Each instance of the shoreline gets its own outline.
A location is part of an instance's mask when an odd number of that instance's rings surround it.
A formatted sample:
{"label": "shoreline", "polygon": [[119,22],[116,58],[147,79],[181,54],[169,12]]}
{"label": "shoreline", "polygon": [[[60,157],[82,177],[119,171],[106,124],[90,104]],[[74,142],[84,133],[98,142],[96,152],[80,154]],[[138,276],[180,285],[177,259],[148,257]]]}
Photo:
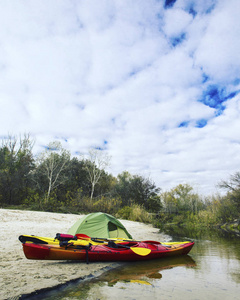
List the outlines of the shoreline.
{"label": "shoreline", "polygon": [[[21,234],[42,236],[49,237],[55,237],[56,233],[66,233],[71,226],[83,215],[53,213],[49,212],[28,211],[5,209],[0,209],[0,221],[3,244],[0,250],[0,263],[2,279],[0,285],[0,299],[23,299],[35,293],[57,288],[76,280],[87,279],[88,276],[97,276],[101,273],[105,272],[108,268],[113,268],[123,263],[103,262],[91,263],[68,261],[52,261],[30,260],[26,259],[22,249],[22,246],[18,238]],[[153,227],[139,222],[124,220],[120,220],[135,240],[140,240],[149,239],[159,241],[169,239],[167,235],[159,233],[159,229]]]}
{"label": "shoreline", "polygon": [[81,281],[85,281],[90,280],[99,276],[100,276],[109,270],[111,270],[118,267],[121,264],[113,263],[110,266],[104,267],[98,271],[90,274],[83,277],[81,277],[64,282],[66,283],[61,283],[57,285],[48,287],[46,288],[39,289],[27,294],[23,294],[19,296],[11,298],[3,299],[4,300],[13,300],[20,299],[18,300],[31,299],[29,300],[37,298],[35,297],[40,297],[45,295],[46,293],[59,290],[59,289],[64,288],[72,284],[76,284]]}

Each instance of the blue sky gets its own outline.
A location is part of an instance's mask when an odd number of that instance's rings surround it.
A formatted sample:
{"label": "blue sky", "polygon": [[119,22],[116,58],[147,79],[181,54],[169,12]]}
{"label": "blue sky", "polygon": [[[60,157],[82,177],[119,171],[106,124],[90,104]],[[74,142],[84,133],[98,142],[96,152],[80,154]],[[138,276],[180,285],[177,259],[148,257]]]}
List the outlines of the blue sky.
{"label": "blue sky", "polygon": [[207,0],[203,1],[183,0],[172,1],[150,0],[50,0],[16,0],[6,1],[0,0],[0,136],[4,139],[9,133],[14,135],[29,133],[36,139],[35,148],[36,153],[40,151],[51,141],[58,140],[74,155],[78,153],[86,154],[91,147],[99,147],[112,156],[110,171],[114,176],[124,171],[149,177],[163,190],[167,190],[181,183],[190,183],[200,194],[209,194],[217,192],[216,183],[239,170],[240,162],[240,23],[239,15],[240,0]]}

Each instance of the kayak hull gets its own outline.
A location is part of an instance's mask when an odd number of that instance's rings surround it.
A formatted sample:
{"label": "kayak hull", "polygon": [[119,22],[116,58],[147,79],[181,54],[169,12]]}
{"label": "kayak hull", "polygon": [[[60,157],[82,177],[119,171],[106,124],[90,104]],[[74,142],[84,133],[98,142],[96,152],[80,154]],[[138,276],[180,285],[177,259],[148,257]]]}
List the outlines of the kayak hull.
{"label": "kayak hull", "polygon": [[[88,248],[80,249],[76,247],[62,247],[58,245],[52,245],[28,243],[23,243],[23,250],[25,255],[27,259],[48,260],[69,260],[92,261],[133,261],[157,259],[160,258],[174,256],[185,255],[189,253],[193,246],[195,242],[184,242],[164,244],[158,244],[143,242],[134,242],[130,243],[123,243],[116,248],[112,248],[107,245],[93,245]],[[149,254],[146,255],[144,251],[143,255],[141,254],[141,250],[145,250],[149,248]],[[140,253],[136,250],[140,250]]]}

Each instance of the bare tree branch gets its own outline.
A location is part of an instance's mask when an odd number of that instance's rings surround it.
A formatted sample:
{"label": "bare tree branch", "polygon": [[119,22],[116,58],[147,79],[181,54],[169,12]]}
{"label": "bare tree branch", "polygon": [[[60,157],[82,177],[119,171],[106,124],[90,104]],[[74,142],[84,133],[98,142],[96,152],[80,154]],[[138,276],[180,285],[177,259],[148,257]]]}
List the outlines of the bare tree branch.
{"label": "bare tree branch", "polygon": [[88,174],[89,180],[91,184],[91,195],[90,197],[92,200],[94,192],[96,184],[98,183],[104,171],[110,164],[111,157],[105,152],[101,150],[97,149],[90,149],[88,153],[88,161],[86,161],[85,166],[86,169]]}

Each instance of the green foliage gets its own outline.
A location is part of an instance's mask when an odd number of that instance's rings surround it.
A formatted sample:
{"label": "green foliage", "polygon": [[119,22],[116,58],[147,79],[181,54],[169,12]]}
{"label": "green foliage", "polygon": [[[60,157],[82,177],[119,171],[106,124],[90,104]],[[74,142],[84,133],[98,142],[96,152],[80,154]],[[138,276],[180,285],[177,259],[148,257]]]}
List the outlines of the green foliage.
{"label": "green foliage", "polygon": [[198,214],[196,213],[203,207],[203,203],[199,196],[195,193],[193,192],[193,188],[188,184],[179,184],[178,186],[172,189],[168,192],[165,192],[161,195],[163,200],[163,204],[165,212],[170,213],[181,214],[186,215],[189,211],[194,214]]}
{"label": "green foliage", "polygon": [[41,203],[42,203],[41,198],[37,192],[33,189],[30,189],[29,187],[28,194],[28,195],[26,199],[24,199],[23,204],[27,207],[28,207],[32,210],[42,210]]}
{"label": "green foliage", "polygon": [[0,150],[0,197],[2,204],[13,205],[21,204],[27,196],[28,188],[32,185],[28,177],[29,172],[34,168],[34,163],[33,156],[31,151],[32,147],[32,143],[29,136],[25,135],[23,139],[21,136],[19,140],[15,137],[9,136],[9,138],[3,141],[3,144]]}
{"label": "green foliage", "polygon": [[63,207],[63,203],[57,199],[56,195],[53,193],[49,196],[46,195],[48,201],[46,201],[46,197],[44,200],[41,206],[42,208],[42,210],[52,212],[62,212]]}
{"label": "green foliage", "polygon": [[76,193],[71,193],[73,192],[68,191],[66,195],[66,200],[64,203],[65,207],[70,211],[79,211],[87,213],[90,212],[97,212],[99,211],[111,214],[113,214],[113,215],[120,209],[121,205],[121,200],[119,199],[107,197],[102,196],[102,197],[96,199],[92,199],[88,196],[84,196],[82,192],[82,189],[78,189]]}
{"label": "green foliage", "polygon": [[193,223],[203,224],[208,227],[213,225],[217,224],[218,220],[216,214],[212,212],[212,211],[208,209],[209,210],[205,210],[199,211],[199,212],[196,217],[196,221]]}
{"label": "green foliage", "polygon": [[119,210],[117,216],[123,219],[129,220],[131,217],[132,212],[132,208],[129,206],[124,206],[123,208]]}
{"label": "green foliage", "polygon": [[152,212],[154,212],[152,213],[157,212],[161,210],[163,206],[161,201],[161,197],[157,195],[152,195],[154,196],[151,196],[147,199],[146,206],[148,209],[148,211]]}
{"label": "green foliage", "polygon": [[101,197],[100,199],[96,201],[93,205],[93,211],[97,212],[99,211],[115,215],[119,209],[121,205],[121,200],[113,198],[111,198]]}
{"label": "green foliage", "polygon": [[227,199],[232,203],[238,212],[239,214],[240,212],[240,172],[236,172],[236,173],[232,175],[228,181],[224,181],[220,182],[219,186],[222,188],[227,190],[228,191],[227,195]]}
{"label": "green foliage", "polygon": [[[185,210],[181,212],[180,210],[169,213],[169,211],[166,211],[159,214],[157,220],[155,221],[155,225],[164,230],[169,227],[175,226],[179,227],[183,227],[188,230],[202,230],[202,228],[207,228],[219,226],[224,223],[230,223],[239,218],[239,211],[237,210],[235,205],[228,196],[223,197],[219,195],[214,195],[209,198],[205,199],[205,204],[202,200],[202,203],[200,207],[197,212],[190,209],[187,211]],[[166,195],[169,197],[169,194]]]}
{"label": "green foliage", "polygon": [[236,205],[228,195],[223,197],[221,196],[212,196],[211,201],[208,203],[207,208],[208,211],[211,212],[214,217],[215,223],[219,223],[218,224],[227,222],[231,222],[236,218],[240,217],[240,213],[236,206]]}
{"label": "green foliage", "polygon": [[124,205],[129,205],[133,202],[141,205],[145,207],[145,209],[152,211],[158,211],[162,207],[160,198],[158,194],[160,189],[156,187],[154,183],[150,181],[150,179],[137,175],[132,176],[131,174],[126,171],[118,175],[116,184],[115,185],[115,195],[121,198]]}
{"label": "green foliage", "polygon": [[129,205],[131,201],[130,191],[131,187],[131,178],[132,178],[131,174],[125,171],[124,172],[118,175],[117,177],[117,181],[115,185],[115,188],[114,195],[116,195],[121,198],[124,205]]}
{"label": "green foliage", "polygon": [[121,209],[118,211],[117,216],[119,218],[135,221],[146,223],[150,223],[154,220],[153,219],[152,215],[148,212],[147,212],[143,206],[137,204],[133,204],[130,206],[125,206]]}

